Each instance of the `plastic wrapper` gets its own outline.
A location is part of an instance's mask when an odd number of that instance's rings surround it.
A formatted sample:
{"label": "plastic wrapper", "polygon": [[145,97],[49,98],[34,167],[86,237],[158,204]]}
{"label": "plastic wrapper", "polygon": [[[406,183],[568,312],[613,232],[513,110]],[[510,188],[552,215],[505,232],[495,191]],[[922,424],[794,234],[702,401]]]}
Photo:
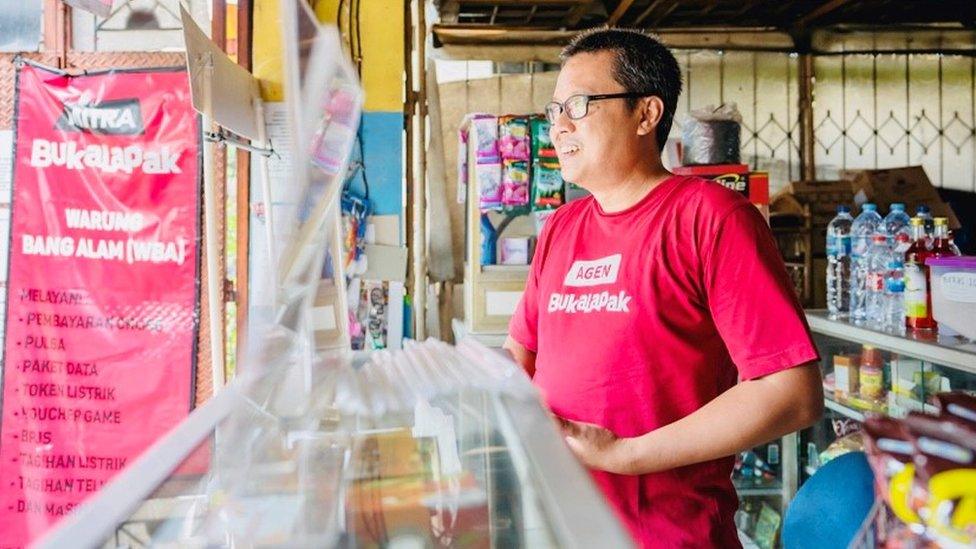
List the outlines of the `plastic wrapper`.
{"label": "plastic wrapper", "polygon": [[544,118],[533,117],[530,121],[531,141],[532,148],[531,152],[533,162],[544,159],[548,159],[558,163],[558,156],[555,148],[551,141],[549,131],[551,126],[549,122]]}
{"label": "plastic wrapper", "polygon": [[502,179],[503,175],[502,165],[499,163],[487,163],[485,164],[478,164],[475,169],[476,182],[478,186],[479,205],[480,211],[501,210],[503,203],[503,195],[504,191]]}
{"label": "plastic wrapper", "polygon": [[502,173],[502,204],[507,211],[527,209],[529,202],[529,195],[530,187],[528,163],[523,161],[510,161],[506,160],[503,166]]}
{"label": "plastic wrapper", "polygon": [[530,160],[530,140],[529,121],[526,117],[514,116],[509,115],[498,118],[498,150],[502,160],[515,160],[526,161]]}
{"label": "plastic wrapper", "polygon": [[564,184],[558,162],[544,161],[536,161],[533,166],[532,175],[532,207],[533,211],[559,208],[565,201]]}
{"label": "plastic wrapper", "polygon": [[[976,544],[976,426],[965,417],[972,402],[966,394],[943,394],[936,397],[941,409],[939,416],[913,413],[903,420],[888,418],[868,418],[865,423],[869,461],[874,472],[879,493],[895,517],[911,528],[907,531],[896,527],[887,527],[898,536],[908,536],[911,542],[921,544],[931,542],[944,547],[970,547]],[[955,414],[947,409],[950,402],[956,405]],[[886,514],[880,511],[877,516],[883,518]],[[872,524],[864,529],[870,532]],[[881,531],[882,539],[887,532]]]}
{"label": "plastic wrapper", "polygon": [[741,116],[734,103],[726,103],[716,107],[710,106],[689,112],[682,123],[682,131],[683,165],[732,164],[740,164],[740,132]]}
{"label": "plastic wrapper", "polygon": [[863,432],[857,431],[844,436],[836,440],[832,443],[823,451],[819,455],[819,461],[821,466],[836,458],[848,453],[856,451],[863,451],[864,447]]}

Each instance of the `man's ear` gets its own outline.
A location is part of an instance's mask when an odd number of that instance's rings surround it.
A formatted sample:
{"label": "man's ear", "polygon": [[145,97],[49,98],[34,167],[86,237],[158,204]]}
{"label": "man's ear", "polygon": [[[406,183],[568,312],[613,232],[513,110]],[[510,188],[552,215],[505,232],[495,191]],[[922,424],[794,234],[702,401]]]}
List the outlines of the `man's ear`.
{"label": "man's ear", "polygon": [[638,128],[638,135],[642,136],[654,133],[663,116],[664,108],[663,101],[657,96],[643,97],[637,107],[640,114],[640,118]]}

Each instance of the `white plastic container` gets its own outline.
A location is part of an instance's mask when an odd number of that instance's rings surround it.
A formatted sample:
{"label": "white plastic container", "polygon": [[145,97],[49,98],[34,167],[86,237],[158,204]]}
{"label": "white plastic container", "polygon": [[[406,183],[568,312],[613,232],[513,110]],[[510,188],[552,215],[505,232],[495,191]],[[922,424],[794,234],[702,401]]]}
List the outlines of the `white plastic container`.
{"label": "white plastic container", "polygon": [[925,262],[930,269],[933,315],[940,328],[946,327],[972,340],[976,340],[976,257],[962,256],[931,258]]}

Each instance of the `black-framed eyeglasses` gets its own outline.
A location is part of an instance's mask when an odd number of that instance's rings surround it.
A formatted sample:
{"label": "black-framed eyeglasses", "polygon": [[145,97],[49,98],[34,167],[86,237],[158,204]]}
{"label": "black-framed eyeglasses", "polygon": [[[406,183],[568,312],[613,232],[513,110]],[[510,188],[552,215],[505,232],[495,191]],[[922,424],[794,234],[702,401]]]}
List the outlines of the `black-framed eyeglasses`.
{"label": "black-framed eyeglasses", "polygon": [[624,93],[604,94],[586,95],[588,94],[579,94],[571,96],[562,103],[554,101],[549,103],[545,106],[545,111],[546,117],[551,124],[555,124],[560,114],[565,112],[571,120],[578,120],[584,117],[588,114],[588,106],[590,102],[609,99],[628,98],[637,98],[650,96],[655,94],[647,92],[628,92]]}

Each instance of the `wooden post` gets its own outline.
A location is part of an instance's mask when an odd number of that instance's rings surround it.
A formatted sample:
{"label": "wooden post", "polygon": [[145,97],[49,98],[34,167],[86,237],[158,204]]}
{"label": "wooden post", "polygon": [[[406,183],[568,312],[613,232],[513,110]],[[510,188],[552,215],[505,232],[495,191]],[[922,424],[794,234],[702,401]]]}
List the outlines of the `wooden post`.
{"label": "wooden post", "polygon": [[[250,152],[238,148],[237,155],[237,254],[236,269],[237,275],[236,294],[237,313],[236,317],[237,335],[237,346],[235,351],[239,360],[246,352],[249,299],[249,246],[250,184],[251,180],[250,165]],[[237,63],[249,71],[251,67],[251,44],[252,0],[238,0],[237,27]]]}
{"label": "wooden post", "polygon": [[813,109],[814,91],[814,56],[810,52],[799,54],[799,108],[800,170],[802,180],[811,181],[816,180],[815,157],[815,143]]}

